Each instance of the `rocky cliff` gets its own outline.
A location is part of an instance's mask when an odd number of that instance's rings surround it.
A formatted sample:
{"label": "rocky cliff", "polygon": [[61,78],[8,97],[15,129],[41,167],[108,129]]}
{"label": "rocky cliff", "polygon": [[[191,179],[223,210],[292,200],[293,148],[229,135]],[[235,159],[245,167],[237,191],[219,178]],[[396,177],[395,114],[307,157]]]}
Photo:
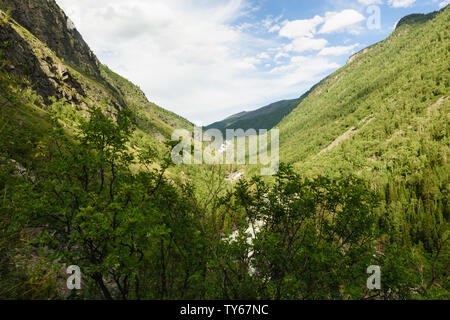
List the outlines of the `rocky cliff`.
{"label": "rocky cliff", "polygon": [[186,128],[191,124],[184,119],[150,102],[140,88],[115,73],[100,63],[64,12],[60,9],[54,0],[0,0],[0,61],[5,65],[0,67],[0,72],[5,72],[10,76],[14,76],[23,89],[31,89],[40,97],[36,103],[38,107],[48,111],[55,102],[69,105],[72,113],[83,113],[88,107],[93,105],[101,107],[106,114],[114,118],[119,110],[127,108],[133,112],[138,130],[139,140],[151,141],[155,145],[169,137],[175,128]]}
{"label": "rocky cliff", "polygon": [[0,0],[0,10],[9,11],[12,18],[29,31],[52,50],[66,63],[78,69],[85,74],[99,78],[100,77],[99,62],[71,21],[66,15],[58,6],[54,0]]}

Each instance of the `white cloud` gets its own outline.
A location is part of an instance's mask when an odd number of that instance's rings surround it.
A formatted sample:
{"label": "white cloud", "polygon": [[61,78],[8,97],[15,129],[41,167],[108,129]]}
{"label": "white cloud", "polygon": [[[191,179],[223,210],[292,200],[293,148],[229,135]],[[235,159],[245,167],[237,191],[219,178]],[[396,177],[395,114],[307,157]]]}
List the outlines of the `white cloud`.
{"label": "white cloud", "polygon": [[280,36],[288,38],[293,39],[301,37],[313,37],[316,32],[316,27],[324,22],[323,18],[319,16],[315,16],[313,19],[303,20],[285,21],[279,33]]}
{"label": "white cloud", "polygon": [[[252,10],[246,0],[211,0],[207,1],[157,0],[148,1],[134,0],[123,1],[119,0],[56,0],[72,18],[91,47],[103,63],[140,86],[151,100],[191,120],[207,124],[239,111],[289,97],[297,96],[321,79],[328,73],[339,67],[333,60],[354,50],[358,45],[346,46],[329,46],[328,40],[317,35],[338,32],[352,32],[365,17],[357,11],[349,9],[338,12],[331,12],[305,20],[281,21],[282,17],[270,17],[258,22],[234,24]],[[374,3],[379,0],[357,0],[361,2]],[[316,50],[318,56],[304,55]],[[279,37],[267,34],[277,32]],[[80,13],[71,16],[71,12]],[[261,29],[266,36],[261,36]]]}
{"label": "white cloud", "polygon": [[[272,101],[299,95],[327,74],[325,73],[338,66],[324,57],[318,59],[311,57],[301,66],[287,59],[289,55],[281,38],[269,39],[251,33],[252,26],[234,26],[234,22],[248,14],[252,9],[246,0],[210,0],[206,1],[158,0],[147,1],[137,0],[77,0],[56,0],[70,16],[85,39],[103,63],[140,86],[150,100],[193,121],[198,120],[207,123],[222,119],[230,114],[247,108],[260,106]],[[299,38],[292,39],[292,53],[307,50],[321,50],[327,45],[326,40],[309,38],[306,42]],[[280,24],[278,17],[258,26],[266,30]],[[286,71],[268,72],[266,68],[278,64]],[[287,29],[286,34],[299,35],[298,31]]]}
{"label": "white cloud", "polygon": [[284,78],[287,83],[296,83],[308,80],[308,75],[315,78],[323,72],[328,71],[339,68],[338,64],[331,62],[325,58],[320,57],[300,56],[295,56],[291,58],[291,59],[289,64],[275,68],[270,71],[273,74],[282,73],[280,74],[285,74]]}
{"label": "white cloud", "polygon": [[302,37],[304,38],[299,38],[292,41],[292,43],[286,46],[285,45],[285,50],[288,51],[294,51],[298,53],[302,53],[308,51],[314,51],[323,49],[328,43],[329,42],[325,39],[318,39],[310,38]]}
{"label": "white cloud", "polygon": [[359,3],[367,6],[377,4],[383,4],[383,1],[381,0],[358,0]]}
{"label": "white cloud", "polygon": [[270,55],[268,53],[264,52],[259,54],[258,54],[257,58],[259,59],[266,60],[270,59]]}
{"label": "white cloud", "polygon": [[270,33],[278,31],[281,27],[277,24],[280,20],[282,17],[282,15],[279,16],[274,18],[275,17],[270,16],[266,17],[262,22],[263,27],[269,31]]}
{"label": "white cloud", "polygon": [[280,30],[282,28],[278,25],[275,25],[271,27],[268,31],[271,33],[275,32]]}
{"label": "white cloud", "polygon": [[445,0],[441,2],[440,1],[439,8],[441,9],[445,7],[450,4],[450,0]]}
{"label": "white cloud", "polygon": [[241,60],[235,62],[234,67],[238,69],[247,70],[256,70],[256,65],[261,63],[261,60],[257,58],[252,57],[248,57]]}
{"label": "white cloud", "polygon": [[362,14],[355,10],[351,9],[347,9],[340,12],[327,12],[325,16],[325,22],[321,29],[319,30],[318,34],[329,34],[335,32],[343,31],[365,20],[365,18]]}
{"label": "white cloud", "polygon": [[341,46],[327,47],[323,49],[319,52],[319,56],[340,56],[345,55],[351,52],[360,45],[358,44],[353,44],[355,45],[347,46]]}
{"label": "white cloud", "polygon": [[[358,24],[366,18],[357,11],[349,9],[338,12],[327,12],[324,17],[316,15],[314,18],[302,20],[284,21],[278,35],[292,40],[289,44],[285,45],[283,49],[275,58],[282,57],[283,52],[289,52],[293,51],[299,53],[322,50],[322,55],[341,55],[337,51],[342,52],[347,47],[335,47],[333,51],[324,49],[328,43],[326,39],[314,37],[318,34],[329,34],[335,32],[340,32],[345,31],[353,33],[359,30]],[[318,27],[322,25],[318,32]],[[374,1],[372,0],[362,0],[365,1]]]}
{"label": "white cloud", "polygon": [[397,8],[404,8],[412,6],[415,2],[417,0],[388,0],[388,4],[392,7]]}
{"label": "white cloud", "polygon": [[275,56],[275,61],[276,61],[282,58],[289,58],[290,56],[289,54],[283,51],[283,49],[278,49],[280,50]]}

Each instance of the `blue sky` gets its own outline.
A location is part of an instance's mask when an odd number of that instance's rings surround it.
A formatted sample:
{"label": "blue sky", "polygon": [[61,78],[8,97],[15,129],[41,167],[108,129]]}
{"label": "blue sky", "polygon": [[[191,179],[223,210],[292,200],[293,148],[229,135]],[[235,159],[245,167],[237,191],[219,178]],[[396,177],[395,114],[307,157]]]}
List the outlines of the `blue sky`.
{"label": "blue sky", "polygon": [[345,64],[352,54],[378,41],[385,39],[393,30],[396,22],[404,16],[413,13],[426,13],[437,10],[448,4],[450,0],[321,0],[315,1],[287,0],[97,0],[56,0],[74,22],[80,32],[102,62],[141,87],[150,100],[199,124],[205,125],[241,111],[254,109],[279,100],[298,97],[323,78]]}

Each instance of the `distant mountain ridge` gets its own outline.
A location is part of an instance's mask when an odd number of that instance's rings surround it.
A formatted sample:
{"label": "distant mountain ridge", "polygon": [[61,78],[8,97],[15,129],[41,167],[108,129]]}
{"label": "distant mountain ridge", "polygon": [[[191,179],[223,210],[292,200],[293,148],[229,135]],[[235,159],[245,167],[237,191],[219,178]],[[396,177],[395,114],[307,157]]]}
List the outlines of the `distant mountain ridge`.
{"label": "distant mountain ridge", "polygon": [[263,129],[269,130],[276,126],[282,119],[295,109],[306,95],[305,95],[297,99],[279,101],[253,111],[245,111],[231,116],[221,121],[219,121],[204,127],[205,130],[212,129],[220,129],[224,134],[227,129],[242,129],[246,130],[250,129],[254,129],[258,130]]}

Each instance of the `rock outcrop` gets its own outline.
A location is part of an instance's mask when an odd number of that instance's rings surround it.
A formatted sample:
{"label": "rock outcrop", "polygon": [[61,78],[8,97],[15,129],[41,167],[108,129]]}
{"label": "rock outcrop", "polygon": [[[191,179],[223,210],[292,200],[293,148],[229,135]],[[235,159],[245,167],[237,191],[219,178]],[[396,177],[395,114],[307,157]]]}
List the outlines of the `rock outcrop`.
{"label": "rock outcrop", "polygon": [[141,89],[100,63],[66,14],[62,11],[54,0],[0,0],[0,71],[13,78],[21,89],[30,90],[37,95],[35,103],[38,108],[49,110],[54,102],[59,106],[68,104],[74,114],[78,112],[78,116],[86,115],[86,110],[90,105],[99,107],[114,120],[121,109],[131,109],[137,127],[140,131],[139,142],[149,141],[154,145],[161,145],[172,133],[175,128],[186,128],[192,126],[188,121],[148,101]]}
{"label": "rock outcrop", "polygon": [[0,0],[0,9],[10,12],[12,18],[29,31],[36,37],[44,43],[60,57],[66,63],[86,74],[93,77],[100,78],[99,62],[71,21],[66,15],[58,6],[54,0]]}

